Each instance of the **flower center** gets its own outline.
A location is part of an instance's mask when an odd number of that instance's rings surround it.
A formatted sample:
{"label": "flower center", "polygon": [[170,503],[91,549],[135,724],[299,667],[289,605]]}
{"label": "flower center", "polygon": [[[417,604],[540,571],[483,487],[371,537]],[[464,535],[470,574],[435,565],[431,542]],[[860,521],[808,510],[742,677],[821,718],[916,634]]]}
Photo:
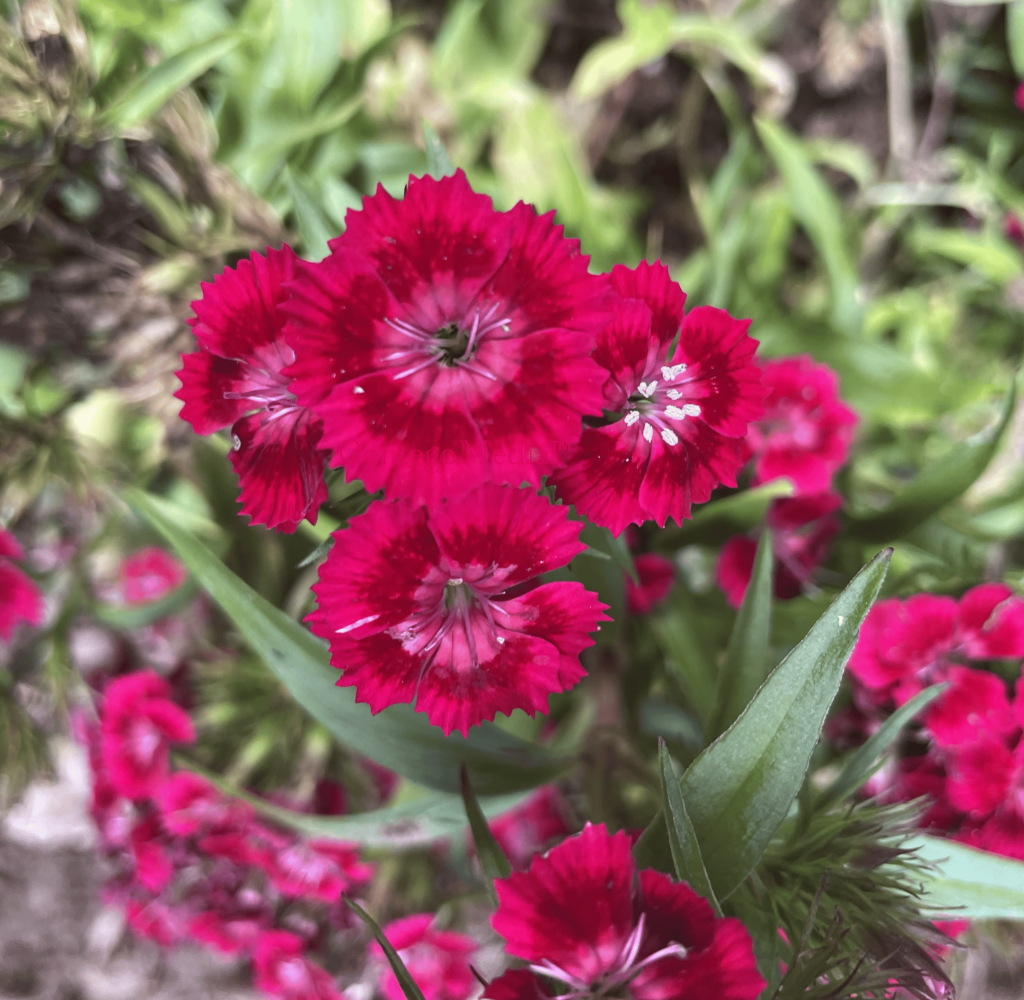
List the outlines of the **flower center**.
{"label": "flower center", "polygon": [[685,401],[685,384],[687,380],[683,378],[687,364],[661,365],[661,378],[641,381],[635,393],[629,397],[623,419],[625,426],[629,427],[642,420],[643,424],[641,434],[649,444],[657,432],[665,443],[671,447],[679,444],[678,426],[684,419],[699,416],[702,411],[699,404]]}
{"label": "flower center", "polygon": [[485,311],[478,308],[458,321],[451,321],[439,329],[431,330],[400,319],[384,320],[390,327],[409,341],[407,345],[385,356],[382,360],[395,362],[401,370],[394,376],[395,380],[406,378],[434,364],[449,368],[459,368],[496,382],[498,377],[474,359],[481,345],[498,330],[508,333],[510,318],[497,315],[501,303],[492,303]]}

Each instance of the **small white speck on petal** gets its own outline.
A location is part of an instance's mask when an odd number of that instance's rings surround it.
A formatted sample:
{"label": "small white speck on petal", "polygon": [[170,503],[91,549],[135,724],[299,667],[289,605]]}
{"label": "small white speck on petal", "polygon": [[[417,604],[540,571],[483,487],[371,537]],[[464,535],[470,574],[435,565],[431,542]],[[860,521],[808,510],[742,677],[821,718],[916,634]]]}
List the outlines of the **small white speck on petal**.
{"label": "small white speck on petal", "polygon": [[624,422],[626,426],[631,426],[640,419],[640,415],[638,411],[632,410],[625,415]]}
{"label": "small white speck on petal", "polygon": [[344,634],[364,625],[371,623],[380,617],[379,614],[375,614],[363,618],[336,630],[336,634]]}
{"label": "small white speck on petal", "polygon": [[356,386],[353,390],[355,394],[362,394],[365,392],[364,388],[360,386]]}
{"label": "small white speck on petal", "polygon": [[668,445],[673,446],[678,444],[679,438],[671,429],[665,428],[661,430],[661,437]]}
{"label": "small white speck on petal", "polygon": [[498,636],[497,638],[497,642],[500,646],[501,645],[505,644],[506,640],[504,637]]}
{"label": "small white speck on petal", "polygon": [[653,438],[653,428],[651,424],[647,423],[643,429],[643,437],[647,442],[651,442]]}

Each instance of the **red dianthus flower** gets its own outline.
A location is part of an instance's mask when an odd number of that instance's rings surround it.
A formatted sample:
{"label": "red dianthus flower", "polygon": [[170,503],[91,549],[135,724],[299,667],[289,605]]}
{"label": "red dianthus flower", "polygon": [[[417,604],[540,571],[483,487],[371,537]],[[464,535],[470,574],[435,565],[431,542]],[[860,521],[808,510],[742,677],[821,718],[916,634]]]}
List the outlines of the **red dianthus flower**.
{"label": "red dianthus flower", "polygon": [[241,510],[255,524],[292,532],[303,518],[315,523],[319,506],[328,498],[323,476],[328,454],[319,448],[320,420],[297,402],[282,371],[295,358],[282,333],[286,317],[277,310],[287,295],[283,285],[293,276],[297,257],[287,244],[279,251],[268,248],[266,258],[257,253],[220,273],[212,283],[203,283],[203,297],[192,304],[196,317],[191,321],[200,349],[183,357],[183,368],[177,374],[183,385],[175,395],[184,402],[180,415],[200,434],[209,434],[231,425],[233,444],[230,459],[239,478]]}
{"label": "red dianthus flower", "polygon": [[[749,423],[763,413],[760,371],[752,359],[758,343],[748,336],[749,321],[736,320],[720,309],[699,306],[683,316],[685,296],[663,265],[642,263],[633,271],[619,264],[609,275],[618,298],[613,318],[601,331],[593,357],[605,370],[604,409],[620,414],[612,423],[585,429],[578,445],[552,478],[562,497],[592,521],[620,534],[628,524],[653,520],[662,527],[670,515],[679,523],[690,515],[691,504],[705,502],[718,484],[736,485],[735,475],[742,462],[741,445]],[[669,354],[678,332],[678,343]]]}
{"label": "red dianthus flower", "polygon": [[491,984],[483,995],[494,1000],[535,1000],[549,993],[538,976],[555,981],[563,997],[577,999],[610,993],[637,1000],[754,1000],[766,985],[757,970],[750,937],[743,925],[735,918],[716,918],[709,903],[686,885],[650,868],[637,873],[626,833],[609,834],[603,826],[588,825],[582,832],[535,859],[529,870],[495,882],[499,903],[491,925],[505,940],[508,953],[528,961],[533,975],[521,969],[506,974]]}
{"label": "red dianthus flower", "polygon": [[667,597],[674,583],[674,566],[671,560],[656,553],[644,553],[634,557],[634,565],[640,582],[636,584],[629,575],[625,575],[625,593],[627,609],[632,614],[642,615],[648,613],[663,600]]}
{"label": "red dianthus flower", "polygon": [[[469,967],[468,958],[477,948],[477,942],[472,938],[459,933],[433,929],[434,914],[416,914],[393,921],[383,928],[384,935],[399,954],[410,974],[423,993],[426,1000],[465,1000],[473,993],[476,982]],[[386,1000],[405,1000],[403,991],[390,967],[384,960],[383,949],[374,941],[367,952],[376,959],[381,969],[380,988]]]}
{"label": "red dianthus flower", "polygon": [[187,572],[182,564],[164,550],[157,547],[148,547],[134,553],[123,560],[118,569],[121,599],[128,604],[142,604],[156,602],[181,585],[187,577]]}
{"label": "red dianthus flower", "polygon": [[42,596],[36,584],[21,570],[10,561],[23,559],[22,548],[11,534],[0,528],[0,639],[6,641],[10,639],[18,622],[36,625],[41,623],[44,611]]}
{"label": "red dianthus flower", "polygon": [[492,820],[490,824],[492,832],[514,869],[519,870],[527,867],[535,854],[539,853],[554,839],[564,837],[569,831],[555,786],[549,785],[536,791],[522,804]]}
{"label": "red dianthus flower", "polygon": [[529,491],[488,484],[430,510],[405,501],[374,504],[335,537],[337,542],[320,571],[320,580],[314,587],[320,607],[309,618],[313,631],[330,641],[333,664],[344,672],[337,684],[356,687],[356,697],[375,713],[392,704],[411,701],[448,735],[520,707],[531,714],[546,710],[549,694],[571,688],[584,674],[578,654],[594,642],[589,635],[605,617],[598,597],[575,582],[531,583],[539,574],[563,566],[585,548],[578,540],[581,523],[568,520],[568,511]]}
{"label": "red dianthus flower", "polygon": [[793,482],[796,495],[821,493],[830,490],[833,473],[847,460],[858,417],[838,396],[838,377],[828,366],[815,363],[811,357],[805,355],[765,362],[762,367],[764,384],[768,389],[765,415],[750,427],[745,444],[754,458],[753,485],[784,477]]}
{"label": "red dianthus flower", "polygon": [[329,972],[305,957],[305,944],[301,938],[286,931],[270,930],[262,933],[257,940],[254,955],[255,983],[258,989],[283,1000],[344,1000]]}
{"label": "red dianthus flower", "polygon": [[590,357],[597,332],[607,318],[607,279],[589,274],[577,240],[564,239],[561,228],[522,202],[506,213],[495,212],[489,197],[473,192],[462,171],[444,179],[411,178],[404,199],[397,201],[381,188],[346,216],[346,233],[330,242],[332,254],[318,264],[300,263],[293,283],[286,336],[297,358],[289,370],[292,391],[324,421],[323,445],[333,450],[332,465],[344,465],[348,479],[361,479],[370,491],[384,488],[388,499],[406,498],[429,503],[465,491],[466,482],[538,482],[580,438],[582,414],[600,414],[602,372]]}
{"label": "red dianthus flower", "polygon": [[170,685],[152,671],[141,671],[121,677],[112,682],[106,690],[102,718],[102,746],[103,762],[111,785],[118,794],[130,799],[150,797],[169,775],[169,743],[193,742],[196,733],[188,714],[170,700]]}

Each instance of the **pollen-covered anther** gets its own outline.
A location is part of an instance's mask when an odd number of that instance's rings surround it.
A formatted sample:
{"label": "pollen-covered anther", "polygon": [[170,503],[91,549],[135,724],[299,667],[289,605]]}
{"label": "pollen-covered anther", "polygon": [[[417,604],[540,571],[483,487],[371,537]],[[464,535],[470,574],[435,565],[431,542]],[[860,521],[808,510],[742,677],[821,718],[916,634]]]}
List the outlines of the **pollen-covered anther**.
{"label": "pollen-covered anther", "polygon": [[624,422],[626,426],[631,426],[640,419],[640,413],[636,410],[631,410],[625,415]]}
{"label": "pollen-covered anther", "polygon": [[665,414],[671,419],[679,420],[684,419],[689,416],[700,416],[701,410],[700,405],[688,403],[680,407],[670,405],[665,408]]}
{"label": "pollen-covered anther", "polygon": [[679,438],[671,429],[665,428],[660,431],[662,439],[669,445],[673,446],[679,443]]}
{"label": "pollen-covered anther", "polygon": [[663,377],[666,381],[673,381],[686,371],[688,366],[684,363],[680,363],[672,366],[662,366],[661,370]]}
{"label": "pollen-covered anther", "polygon": [[649,423],[645,423],[643,430],[643,436],[646,442],[651,442],[653,439],[653,426]]}
{"label": "pollen-covered anther", "polygon": [[645,398],[650,399],[654,394],[657,388],[658,383],[656,380],[649,382],[641,382],[638,387],[638,392]]}

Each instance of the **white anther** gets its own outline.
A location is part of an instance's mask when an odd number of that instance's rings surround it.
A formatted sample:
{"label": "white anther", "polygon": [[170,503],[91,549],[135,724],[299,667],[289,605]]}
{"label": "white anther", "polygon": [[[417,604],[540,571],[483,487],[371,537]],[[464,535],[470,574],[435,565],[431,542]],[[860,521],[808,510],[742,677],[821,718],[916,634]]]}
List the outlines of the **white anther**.
{"label": "white anther", "polygon": [[336,634],[344,634],[364,625],[371,623],[380,617],[379,614],[374,614],[358,620],[346,626],[336,630]]}
{"label": "white anther", "polygon": [[625,415],[624,422],[626,426],[631,426],[640,419],[640,415],[638,411],[632,410]]}
{"label": "white anther", "polygon": [[665,415],[671,419],[676,420],[684,419],[687,415],[684,410],[678,407],[670,405],[665,408]]}
{"label": "white anther", "polygon": [[447,584],[452,586],[456,585],[460,585],[464,582],[463,578],[450,578]]}
{"label": "white anther", "polygon": [[654,393],[658,384],[656,380],[649,383],[641,382],[638,387],[639,393],[646,398],[650,398]]}
{"label": "white anther", "polygon": [[688,416],[700,416],[702,411],[700,405],[692,403],[683,404],[682,411]]}
{"label": "white anther", "polygon": [[671,446],[678,444],[679,438],[671,429],[665,428],[661,430],[661,436],[665,443]]}
{"label": "white anther", "polygon": [[683,394],[679,390],[673,389],[667,390],[667,395],[670,399],[677,400],[681,398]]}
{"label": "white anther", "polygon": [[686,371],[687,366],[684,362],[673,366],[663,366],[661,369],[663,378],[668,381],[672,381],[679,377],[682,373]]}
{"label": "white anther", "polygon": [[647,423],[643,429],[643,437],[647,442],[651,442],[653,438],[653,428],[651,424]]}

